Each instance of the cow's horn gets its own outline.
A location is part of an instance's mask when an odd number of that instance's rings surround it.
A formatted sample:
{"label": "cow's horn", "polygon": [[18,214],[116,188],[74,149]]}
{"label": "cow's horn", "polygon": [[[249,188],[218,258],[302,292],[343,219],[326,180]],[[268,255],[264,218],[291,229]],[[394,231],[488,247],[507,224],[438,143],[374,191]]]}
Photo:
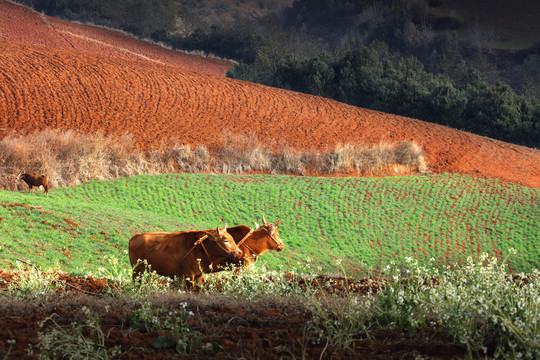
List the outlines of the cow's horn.
{"label": "cow's horn", "polygon": [[22,172],[21,170],[17,176],[17,180],[21,179],[20,178],[20,174],[21,176]]}
{"label": "cow's horn", "polygon": [[258,230],[259,228],[259,226],[257,222],[255,222],[255,226]]}
{"label": "cow's horn", "polygon": [[277,226],[282,220],[283,219],[279,219],[275,224],[274,222],[274,226]]}
{"label": "cow's horn", "polygon": [[263,224],[266,224],[266,221],[264,215],[262,215],[262,218]]}

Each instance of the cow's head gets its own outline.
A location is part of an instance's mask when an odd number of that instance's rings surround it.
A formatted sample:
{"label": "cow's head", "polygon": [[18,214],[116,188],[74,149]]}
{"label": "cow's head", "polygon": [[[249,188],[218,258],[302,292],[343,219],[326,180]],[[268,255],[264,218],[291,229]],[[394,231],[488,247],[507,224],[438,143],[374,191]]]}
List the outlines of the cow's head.
{"label": "cow's head", "polygon": [[208,239],[215,242],[216,244],[224,253],[219,255],[225,255],[232,259],[239,259],[243,254],[236,244],[233,237],[227,232],[227,227],[226,225],[221,229],[218,227],[214,230],[210,232]]}
{"label": "cow's head", "polygon": [[257,223],[255,223],[257,230],[264,229],[267,233],[268,237],[272,240],[269,243],[269,250],[273,250],[282,251],[285,246],[279,235],[278,231],[277,226],[282,220],[282,218],[274,223],[268,223],[265,219],[263,214],[262,219],[263,223],[260,227]]}

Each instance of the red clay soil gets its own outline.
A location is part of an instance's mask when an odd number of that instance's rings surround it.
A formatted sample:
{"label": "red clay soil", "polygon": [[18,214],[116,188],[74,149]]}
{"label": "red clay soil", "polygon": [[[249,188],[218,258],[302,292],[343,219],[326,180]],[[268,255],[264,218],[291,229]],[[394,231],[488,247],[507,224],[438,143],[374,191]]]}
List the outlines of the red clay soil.
{"label": "red clay soil", "polygon": [[213,71],[199,62],[214,61],[206,58],[190,57],[138,41],[131,37],[99,28],[75,25],[39,14],[24,7],[0,0],[0,138],[12,131],[27,133],[48,128],[73,129],[89,133],[119,134],[132,133],[137,148],[149,149],[168,139],[194,146],[204,145],[211,149],[218,147],[225,131],[241,135],[254,135],[271,150],[280,148],[328,150],[345,143],[374,145],[383,142],[397,143],[405,140],[417,142],[424,149],[429,169],[436,173],[451,172],[498,179],[540,189],[540,151],[413,119],[351,106],[327,99],[235,80],[211,74],[223,74],[224,69]]}
{"label": "red clay soil", "polygon": [[322,98],[161,65],[151,62],[131,61],[70,51],[9,42],[0,42],[3,51],[0,56],[0,136],[12,131],[27,133],[48,128],[73,129],[89,133],[101,132],[107,135],[131,133],[137,146],[142,149],[154,147],[167,138],[195,146],[204,144],[211,149],[220,145],[224,131],[245,135],[256,134],[259,140],[270,148],[277,148],[285,144],[294,149],[332,150],[337,143],[374,144],[381,142],[397,143],[404,140],[415,141],[424,149],[429,168],[435,173],[454,172],[476,176],[497,178],[531,187],[540,188],[540,152],[535,150],[413,119],[359,108]]}
{"label": "red clay soil", "polygon": [[[313,341],[318,335],[305,329],[312,315],[305,307],[270,299],[257,302],[212,300],[208,298],[187,294],[179,301],[178,295],[165,299],[161,305],[152,300],[155,307],[164,307],[168,311],[181,310],[179,303],[184,302],[188,304],[187,309],[193,313],[188,322],[192,333],[201,333],[203,343],[214,342],[220,346],[207,352],[197,351],[182,357],[192,359],[230,359],[234,358],[273,359],[292,359],[296,358],[321,359],[413,359],[417,358],[444,359],[465,358],[465,348],[454,344],[450,339],[431,329],[423,329],[414,333],[405,333],[390,331],[372,332],[370,339],[355,340],[346,348],[320,341]],[[32,301],[10,304],[0,304],[0,358],[4,359],[9,347],[7,340],[16,340],[9,357],[15,359],[36,359],[39,352],[38,332],[46,332],[55,323],[66,328],[73,322],[83,323],[85,319],[80,309],[85,306],[101,319],[101,327],[106,337],[106,347],[121,346],[122,352],[118,359],[173,359],[179,357],[173,348],[158,349],[152,345],[158,336],[167,336],[168,332],[160,331],[145,332],[129,326],[131,317],[139,305],[114,297],[115,287],[105,279],[85,278],[76,278],[60,273],[58,279],[58,293],[64,295],[52,300],[37,301],[35,306]],[[346,290],[349,295],[355,294],[377,291],[377,279],[358,280],[320,276],[312,281],[311,286],[317,286],[334,297],[343,295]],[[17,276],[12,273],[0,271],[0,291],[12,283]],[[305,280],[291,278],[290,281],[305,285]],[[34,355],[29,355],[27,351],[30,344],[34,349]],[[45,322],[45,327],[41,328],[39,324],[48,318],[52,319]]]}
{"label": "red clay soil", "polygon": [[0,40],[15,42],[87,53],[108,56],[130,60],[148,61],[164,65],[174,66],[195,71],[217,75],[225,75],[228,69],[233,66],[233,62],[214,58],[198,56],[168,49],[146,41],[142,41],[132,36],[116,31],[95,26],[77,24],[41,14],[27,7],[4,0],[0,0]]}

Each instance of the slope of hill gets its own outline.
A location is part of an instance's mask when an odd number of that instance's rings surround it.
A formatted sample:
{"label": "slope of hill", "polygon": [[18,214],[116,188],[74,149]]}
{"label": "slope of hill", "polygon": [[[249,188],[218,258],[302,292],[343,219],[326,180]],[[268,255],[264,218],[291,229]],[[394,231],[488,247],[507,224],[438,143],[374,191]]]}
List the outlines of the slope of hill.
{"label": "slope of hill", "polygon": [[[528,271],[540,265],[535,222],[539,215],[539,190],[493,180],[482,180],[467,176],[453,175],[432,175],[420,177],[366,178],[337,178],[272,175],[236,175],[171,174],[152,176],[137,176],[109,181],[93,181],[73,187],[52,190],[49,195],[1,191],[0,216],[2,242],[0,249],[3,258],[13,264],[17,258],[23,258],[41,267],[51,266],[57,262],[63,271],[91,271],[107,265],[106,253],[128,268],[127,242],[134,233],[150,231],[171,231],[214,228],[224,222],[230,225],[244,224],[252,227],[264,215],[268,221],[283,219],[278,231],[287,247],[281,252],[271,251],[260,258],[259,266],[266,265],[276,270],[283,266],[294,268],[306,263],[326,273],[340,272],[335,259],[342,259],[345,272],[356,275],[367,268],[382,268],[392,260],[400,263],[410,256],[426,266],[432,257],[436,265],[461,263],[469,256],[478,257],[484,252],[503,258],[510,257],[509,262],[515,271]],[[88,253],[102,255],[89,260]],[[516,249],[517,256],[510,254],[510,248]]]}
{"label": "slope of hill", "polygon": [[193,145],[204,144],[211,149],[219,145],[224,131],[248,135],[254,134],[271,148],[287,146],[300,149],[331,149],[338,143],[368,143],[414,141],[423,146],[430,169],[437,173],[454,172],[483,177],[491,177],[540,188],[540,151],[506,143],[417,120],[350,106],[322,98],[162,65],[147,61],[133,61],[53,48],[2,41],[0,57],[0,134],[4,135],[9,131],[29,132],[47,128],[74,129],[90,133],[120,134],[131,133],[140,148],[149,149],[169,137]]}
{"label": "slope of hill", "polygon": [[27,7],[4,0],[0,0],[0,40],[29,44],[61,49],[74,50],[78,52],[102,55],[131,60],[147,61],[159,64],[168,65],[201,72],[224,76],[233,63],[229,61],[192,55],[168,49],[133,37],[120,32],[94,26],[77,24],[41,14]]}

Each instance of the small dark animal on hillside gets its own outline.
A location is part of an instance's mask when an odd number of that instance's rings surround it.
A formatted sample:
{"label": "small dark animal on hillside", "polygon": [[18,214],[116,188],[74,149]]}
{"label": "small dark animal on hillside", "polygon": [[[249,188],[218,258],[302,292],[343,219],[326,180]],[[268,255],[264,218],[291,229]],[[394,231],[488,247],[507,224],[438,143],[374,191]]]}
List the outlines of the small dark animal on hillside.
{"label": "small dark animal on hillside", "polygon": [[22,180],[28,185],[30,192],[34,186],[36,187],[43,186],[44,190],[45,193],[48,194],[48,184],[47,177],[43,175],[36,175],[25,173],[20,172],[17,177],[17,180]]}

